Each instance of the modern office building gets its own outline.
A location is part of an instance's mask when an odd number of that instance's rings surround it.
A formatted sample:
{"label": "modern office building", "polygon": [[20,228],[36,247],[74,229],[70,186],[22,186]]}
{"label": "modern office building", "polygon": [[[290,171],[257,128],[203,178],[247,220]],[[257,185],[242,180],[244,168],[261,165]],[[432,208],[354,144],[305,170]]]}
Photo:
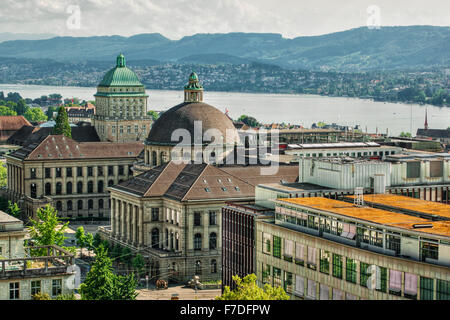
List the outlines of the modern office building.
{"label": "modern office building", "polygon": [[282,286],[293,299],[349,300],[360,299],[395,299],[450,300],[450,208],[445,204],[414,200],[414,204],[408,205],[409,198],[390,195],[374,195],[369,201],[381,206],[385,204],[387,208],[381,209],[364,205],[364,199],[357,197],[359,201],[347,202],[322,197],[275,199],[275,216],[273,220],[267,219],[256,220],[256,268],[259,284],[268,283],[277,286]]}

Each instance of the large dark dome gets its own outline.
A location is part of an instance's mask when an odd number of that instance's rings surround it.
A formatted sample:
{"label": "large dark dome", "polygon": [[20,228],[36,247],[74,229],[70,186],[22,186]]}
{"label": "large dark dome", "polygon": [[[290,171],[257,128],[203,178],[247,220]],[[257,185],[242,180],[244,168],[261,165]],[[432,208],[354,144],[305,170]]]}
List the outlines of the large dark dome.
{"label": "large dark dome", "polygon": [[194,121],[202,121],[202,136],[209,129],[216,129],[222,132],[224,143],[234,145],[235,143],[239,144],[239,135],[231,120],[223,113],[211,105],[201,102],[185,102],[173,107],[161,115],[158,120],[154,123],[147,139],[147,144],[156,145],[176,145],[179,141],[171,141],[172,134],[175,130],[180,128],[188,130],[191,136],[194,140]]}

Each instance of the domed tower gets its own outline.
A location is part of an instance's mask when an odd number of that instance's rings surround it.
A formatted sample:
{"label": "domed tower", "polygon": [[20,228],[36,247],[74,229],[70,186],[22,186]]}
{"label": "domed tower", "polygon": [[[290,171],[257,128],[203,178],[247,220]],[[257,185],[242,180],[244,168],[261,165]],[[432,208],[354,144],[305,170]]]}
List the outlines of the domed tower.
{"label": "domed tower", "polygon": [[150,116],[147,116],[147,100],[148,96],[145,91],[145,87],[134,72],[126,66],[126,59],[122,53],[117,58],[115,67],[108,71],[98,86],[95,96],[96,113],[93,120],[97,133],[102,141],[123,142],[140,141],[144,141],[151,127],[152,121]]}
{"label": "domed tower", "polygon": [[235,145],[240,144],[239,135],[233,123],[225,114],[214,107],[203,102],[203,88],[196,73],[194,71],[189,77],[189,82],[184,88],[184,102],[173,107],[162,114],[154,124],[145,142],[145,162],[147,166],[156,166],[172,160],[193,160],[211,163],[216,163],[234,150]]}

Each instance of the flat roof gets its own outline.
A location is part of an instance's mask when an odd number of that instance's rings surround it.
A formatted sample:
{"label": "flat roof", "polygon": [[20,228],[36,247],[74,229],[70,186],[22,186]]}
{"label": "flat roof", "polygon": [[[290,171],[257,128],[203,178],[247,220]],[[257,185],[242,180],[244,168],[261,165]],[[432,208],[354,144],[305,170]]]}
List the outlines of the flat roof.
{"label": "flat roof", "polygon": [[[405,196],[390,194],[364,194],[364,202],[371,203],[388,208],[404,210],[413,212],[418,213],[423,213],[431,215],[435,215],[447,218],[450,218],[450,205],[442,203],[423,200]],[[353,199],[355,195],[350,195],[345,197]]]}
{"label": "flat roof", "polygon": [[259,184],[258,187],[266,188],[270,189],[274,191],[287,192],[296,192],[311,191],[315,191],[330,190],[330,188],[321,186],[316,184],[306,183],[295,182],[293,183],[282,184],[280,183],[271,183]]}
{"label": "flat roof", "polygon": [[[325,211],[336,214],[369,222],[386,226],[394,227],[428,234],[434,234],[449,237],[450,235],[450,222],[442,221],[433,221],[405,214],[364,206],[357,206],[352,203],[321,197],[311,197],[309,198],[289,198],[277,199],[277,201],[285,202],[287,204],[292,204],[313,209]],[[432,227],[424,228],[414,228],[416,224],[429,225]]]}

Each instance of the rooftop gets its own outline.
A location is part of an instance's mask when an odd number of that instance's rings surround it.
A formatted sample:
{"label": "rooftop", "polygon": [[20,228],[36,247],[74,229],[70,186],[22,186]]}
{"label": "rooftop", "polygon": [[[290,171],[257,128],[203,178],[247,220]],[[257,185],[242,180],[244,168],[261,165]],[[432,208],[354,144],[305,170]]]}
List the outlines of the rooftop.
{"label": "rooftop", "polygon": [[22,221],[0,210],[0,223],[16,223],[18,222],[22,223]]}
{"label": "rooftop", "polygon": [[291,149],[312,149],[333,148],[351,148],[378,147],[382,147],[380,144],[372,142],[366,142],[368,143],[360,142],[344,142],[340,143],[328,143],[306,144],[288,144],[288,148]]}
{"label": "rooftop", "polygon": [[[371,204],[375,204],[387,209],[397,209],[406,211],[414,213],[424,213],[433,216],[433,215],[450,219],[450,205],[437,202],[427,201],[404,196],[395,195],[391,194],[369,194],[364,196],[364,202]],[[352,199],[354,199],[354,195],[346,197]]]}
{"label": "rooftop", "polygon": [[[422,233],[439,235],[447,237],[450,237],[450,222],[444,221],[432,221],[406,214],[379,209],[365,206],[357,206],[352,203],[320,197],[313,197],[309,198],[293,198],[277,199],[278,202],[283,202],[287,204],[292,204],[304,207],[328,212],[372,223],[378,224],[382,226],[388,226],[403,229],[411,230]],[[428,227],[419,228],[420,225],[424,225]]]}

